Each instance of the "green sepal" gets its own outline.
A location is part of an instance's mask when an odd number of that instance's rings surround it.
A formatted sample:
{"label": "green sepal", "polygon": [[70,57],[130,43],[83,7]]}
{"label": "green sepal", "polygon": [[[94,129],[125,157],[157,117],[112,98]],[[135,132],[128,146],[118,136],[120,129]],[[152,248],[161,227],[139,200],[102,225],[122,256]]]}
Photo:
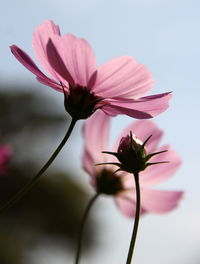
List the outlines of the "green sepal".
{"label": "green sepal", "polygon": [[141,147],[141,149],[145,149],[144,148],[146,144],[152,136],[151,134],[143,143]]}
{"label": "green sepal", "polygon": [[99,163],[95,164],[95,166],[104,165],[115,165],[120,167],[121,169],[121,164],[116,162],[110,162],[106,163]]}
{"label": "green sepal", "polygon": [[162,151],[156,152],[148,155],[145,157],[145,161],[147,161],[154,156],[158,154],[164,153],[168,151],[169,150],[164,150]]}
{"label": "green sepal", "polygon": [[109,154],[115,156],[117,158],[119,158],[119,154],[115,152],[106,151],[102,151],[102,153]]}
{"label": "green sepal", "polygon": [[149,166],[159,164],[164,164],[162,163],[166,164],[164,163],[169,163],[169,161],[162,161],[164,162],[160,162],[146,163],[146,164],[145,168]]}

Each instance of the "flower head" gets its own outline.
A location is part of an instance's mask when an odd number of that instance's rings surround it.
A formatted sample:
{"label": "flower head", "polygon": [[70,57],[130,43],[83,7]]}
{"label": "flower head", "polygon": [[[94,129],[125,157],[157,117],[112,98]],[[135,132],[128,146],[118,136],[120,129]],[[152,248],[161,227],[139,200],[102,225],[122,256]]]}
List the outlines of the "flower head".
{"label": "flower head", "polygon": [[7,169],[7,165],[10,159],[11,155],[11,148],[7,145],[1,145],[0,148],[0,176],[4,174],[5,174],[5,173]]}
{"label": "flower head", "polygon": [[45,21],[41,26],[37,27],[33,35],[33,46],[36,56],[43,67],[52,78],[47,77],[36,65],[29,56],[25,52],[15,45],[11,46],[11,50],[15,57],[29,70],[36,75],[38,81],[57,90],[65,93],[65,107],[68,113],[75,119],[84,119],[88,117],[98,109],[100,109],[109,115],[114,116],[118,114],[125,114],[135,118],[142,119],[150,118],[159,114],[168,108],[168,102],[171,97],[171,93],[166,93],[143,97],[152,87],[153,81],[151,75],[145,66],[136,62],[134,58],[127,56],[118,57],[98,67],[96,65],[96,61],[95,56],[91,47],[87,41],[69,34],[61,36],[59,27],[51,21]]}
{"label": "flower head", "polygon": [[[146,120],[134,122],[124,130],[111,151],[119,151],[113,153],[122,153],[126,156],[128,154],[127,149],[130,145],[130,131],[138,137],[131,135],[134,138],[132,143],[136,149],[140,149],[146,140],[143,154],[145,157],[151,153],[161,153],[158,155],[154,155],[151,157],[152,163],[161,163],[155,166],[147,166],[144,171],[140,171],[141,203],[141,213],[164,213],[170,211],[176,207],[183,194],[181,191],[163,191],[153,189],[154,185],[163,182],[172,176],[181,164],[181,160],[173,150],[167,145],[159,147],[158,144],[162,137],[163,133],[153,122]],[[91,117],[87,121],[84,127],[84,143],[85,141],[82,163],[83,161],[83,168],[89,173],[91,181],[90,182],[97,192],[113,195],[119,209],[128,217],[134,217],[135,198],[135,188],[133,175],[132,175],[126,171],[116,171],[116,164],[118,164],[118,160],[115,155],[109,156],[102,153],[102,150],[109,149],[108,141],[110,121],[110,117],[98,111]],[[94,166],[98,163],[107,163],[107,162],[111,163],[108,165]],[[162,163],[163,161],[169,161],[168,163]],[[147,137],[150,139],[146,141]]]}

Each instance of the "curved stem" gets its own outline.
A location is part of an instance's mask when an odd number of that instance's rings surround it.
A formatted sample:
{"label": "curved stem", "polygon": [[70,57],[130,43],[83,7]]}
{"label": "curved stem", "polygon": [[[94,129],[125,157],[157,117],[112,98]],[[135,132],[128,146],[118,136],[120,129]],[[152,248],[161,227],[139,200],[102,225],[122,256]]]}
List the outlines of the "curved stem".
{"label": "curved stem", "polygon": [[83,236],[83,232],[86,221],[90,210],[93,204],[98,197],[99,197],[100,193],[96,193],[89,202],[86,208],[82,219],[80,228],[78,236],[78,243],[76,255],[75,262],[75,264],[78,264],[79,262],[80,255],[81,251],[82,240]]}
{"label": "curved stem", "polygon": [[0,207],[0,213],[11,207],[19,200],[30,190],[31,190],[33,186],[37,183],[38,180],[41,176],[48,168],[54,160],[63,147],[67,141],[77,121],[76,119],[72,119],[69,127],[66,134],[61,142],[57,148],[49,159],[46,163],[40,170],[25,186],[6,202],[3,206]]}
{"label": "curved stem", "polygon": [[139,179],[139,175],[138,173],[134,173],[135,184],[136,190],[136,209],[134,225],[133,230],[132,236],[129,249],[128,255],[127,259],[126,264],[131,264],[132,257],[134,250],[136,239],[139,222],[140,214],[140,190]]}

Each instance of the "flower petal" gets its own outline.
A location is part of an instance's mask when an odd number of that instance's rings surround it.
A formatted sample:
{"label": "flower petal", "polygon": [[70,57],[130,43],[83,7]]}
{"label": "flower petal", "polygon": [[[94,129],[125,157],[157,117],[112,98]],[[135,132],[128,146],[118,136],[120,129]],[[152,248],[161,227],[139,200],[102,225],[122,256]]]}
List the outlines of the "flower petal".
{"label": "flower petal", "polygon": [[138,119],[146,119],[151,118],[161,113],[167,109],[168,107],[168,102],[171,97],[172,97],[171,93],[162,93],[164,94],[159,94],[151,96],[143,97],[137,100],[122,100],[124,99],[120,98],[117,100],[108,100],[107,98],[108,103],[102,107],[102,109],[105,113],[109,115],[114,116],[118,114],[125,114]]}
{"label": "flower petal", "polygon": [[149,154],[155,152],[157,146],[163,134],[163,131],[160,129],[158,127],[154,122],[147,120],[140,120],[131,124],[125,129],[123,131],[117,141],[114,147],[114,150],[117,150],[120,141],[122,137],[124,137],[130,134],[130,131],[132,131],[132,134],[137,135],[135,136],[143,142],[151,135],[153,135],[152,136],[146,144],[147,153]]}
{"label": "flower petal", "polygon": [[95,170],[94,168],[95,164],[93,158],[90,154],[86,148],[84,148],[84,150],[82,158],[82,165],[84,170],[91,176],[95,175],[94,174],[94,170]]}
{"label": "flower petal", "polygon": [[183,196],[183,192],[179,191],[165,191],[155,190],[145,189],[141,189],[141,199],[142,207],[147,211],[151,213],[160,213],[158,214],[166,213],[176,208],[177,207],[180,200]]}
{"label": "flower petal", "polygon": [[105,98],[116,98],[114,97],[129,98],[136,99],[143,96],[151,89],[153,82],[151,75],[145,66],[136,62],[134,58],[128,56],[124,56],[113,59],[99,67],[97,71],[97,77],[95,85],[92,89],[96,94]]}
{"label": "flower petal", "polygon": [[[181,200],[183,196],[183,192],[181,191],[162,191],[143,188],[141,188],[141,215],[147,213],[160,213],[158,214],[166,213],[174,209],[178,206],[179,201]],[[136,202],[136,198],[135,189],[131,189],[133,190],[126,190],[116,195],[115,200],[116,204],[122,213],[128,217],[135,217]]]}
{"label": "flower petal", "polygon": [[[66,68],[70,74],[76,84],[87,87],[91,77],[96,70],[95,56],[90,45],[85,39],[77,38],[71,34],[66,35],[61,37],[55,35],[50,38],[59,55]],[[54,64],[52,58],[50,61],[51,65],[58,74],[60,74],[60,69]],[[68,76],[66,76],[66,80],[70,82],[70,80],[68,80]],[[48,56],[52,55],[49,52]]]}
{"label": "flower petal", "polygon": [[164,145],[156,150],[156,151],[160,152],[159,151],[167,150],[169,151],[153,156],[155,157],[151,158],[149,162],[157,162],[168,161],[169,163],[158,164],[150,166],[140,173],[141,184],[144,186],[156,184],[160,183],[164,181],[173,176],[173,175],[177,170],[180,166],[182,162],[180,157],[177,155],[175,151],[171,149],[169,145]]}
{"label": "flower petal", "polygon": [[107,155],[100,153],[104,150],[108,150],[108,135],[110,123],[110,118],[100,111],[98,111],[90,117],[86,122],[83,129],[84,141],[84,149],[82,161],[83,161],[83,166],[86,171],[91,175],[92,169],[91,170],[92,166],[94,168],[96,163],[103,162],[105,162],[106,156]]}
{"label": "flower petal", "polygon": [[11,48],[11,51],[18,61],[25,67],[30,71],[38,77],[36,78],[44,84],[50,86],[55,89],[59,91],[62,91],[60,84],[59,84],[42,73],[30,57],[27,53],[22,50],[17,46],[15,45],[13,45],[9,48]]}
{"label": "flower petal", "polygon": [[136,205],[134,200],[132,199],[129,200],[127,197],[127,199],[122,197],[119,195],[115,197],[115,201],[117,206],[119,209],[126,217],[133,218],[135,217],[135,213]]}
{"label": "flower petal", "polygon": [[[135,190],[136,189],[131,189],[133,190],[126,190],[121,192],[117,195],[115,197],[115,202],[120,211],[126,216],[130,218],[134,218],[135,217],[136,207],[136,200],[135,195],[136,197]],[[141,212],[139,213],[143,214],[146,213],[146,212],[141,205]]]}
{"label": "flower petal", "polygon": [[66,80],[72,87],[75,87],[75,83],[71,75],[67,69],[63,61],[58,52],[58,51],[54,45],[51,39],[50,39],[47,44],[47,53],[48,59],[51,65],[59,75],[61,80],[65,83]]}
{"label": "flower petal", "polygon": [[[36,79],[41,83],[47,86],[51,87],[56,90],[60,92],[63,92],[63,89],[61,85],[55,82],[55,81],[48,78],[37,77]],[[65,84],[65,91],[67,95],[69,92],[68,86],[67,88]]]}
{"label": "flower petal", "polygon": [[51,37],[55,35],[58,36],[60,35],[60,31],[58,26],[56,25],[51,21],[47,20],[40,26],[36,28],[33,34],[33,38],[32,42],[35,53],[40,63],[47,72],[58,81],[60,81],[57,76],[54,69],[53,69],[48,60],[47,51],[46,49],[47,45],[48,42]]}
{"label": "flower petal", "polygon": [[0,148],[0,175],[2,175],[6,172],[7,166],[7,164],[11,157],[12,151],[10,146],[8,145],[1,145]]}

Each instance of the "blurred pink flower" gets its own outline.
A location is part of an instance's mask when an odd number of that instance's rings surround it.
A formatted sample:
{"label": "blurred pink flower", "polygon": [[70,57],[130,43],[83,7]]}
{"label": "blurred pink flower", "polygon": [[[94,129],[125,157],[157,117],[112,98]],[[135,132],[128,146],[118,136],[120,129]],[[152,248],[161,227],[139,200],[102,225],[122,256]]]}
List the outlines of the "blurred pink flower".
{"label": "blurred pink flower", "polygon": [[7,167],[7,165],[10,159],[11,155],[11,150],[10,146],[6,145],[1,145],[0,148],[0,176],[6,173]]}
{"label": "blurred pink flower", "polygon": [[[83,168],[87,171],[91,178],[91,183],[97,192],[113,195],[115,200],[116,204],[122,213],[129,217],[135,217],[135,188],[133,175],[129,173],[121,171],[113,174],[116,171],[117,167],[113,165],[104,165],[94,166],[98,163],[111,162],[115,162],[118,160],[113,156],[102,154],[101,151],[108,150],[108,141],[110,121],[110,117],[98,111],[95,115],[88,119],[84,127],[84,150],[82,162],[83,164]],[[167,191],[151,189],[156,185],[172,177],[181,164],[181,160],[168,144],[160,147],[158,145],[163,133],[153,122],[146,120],[141,120],[133,123],[125,129],[115,144],[111,151],[116,151],[119,145],[120,139],[125,136],[130,134],[130,131],[137,136],[137,138],[144,142],[151,134],[152,136],[145,146],[147,154],[168,149],[168,151],[151,158],[151,162],[169,161],[169,163],[158,164],[146,168],[144,171],[140,172],[141,204],[141,213],[166,213],[177,207],[179,201],[183,195],[183,191]]]}
{"label": "blurred pink flower", "polygon": [[37,76],[38,81],[59,91],[65,91],[65,105],[66,109],[72,117],[77,117],[77,119],[84,119],[100,108],[107,114],[113,116],[120,114],[125,114],[135,118],[142,119],[150,118],[157,115],[166,110],[168,106],[168,102],[171,97],[171,93],[166,93],[143,97],[148,92],[151,90],[153,82],[151,74],[145,66],[136,62],[134,57],[124,56],[113,59],[97,68],[95,56],[91,47],[87,41],[69,34],[61,36],[59,27],[51,21],[45,21],[41,26],[37,27],[33,35],[33,46],[36,56],[40,63],[52,79],[43,74],[29,56],[25,52],[15,45],[11,46],[11,50],[15,57],[30,71]]}

